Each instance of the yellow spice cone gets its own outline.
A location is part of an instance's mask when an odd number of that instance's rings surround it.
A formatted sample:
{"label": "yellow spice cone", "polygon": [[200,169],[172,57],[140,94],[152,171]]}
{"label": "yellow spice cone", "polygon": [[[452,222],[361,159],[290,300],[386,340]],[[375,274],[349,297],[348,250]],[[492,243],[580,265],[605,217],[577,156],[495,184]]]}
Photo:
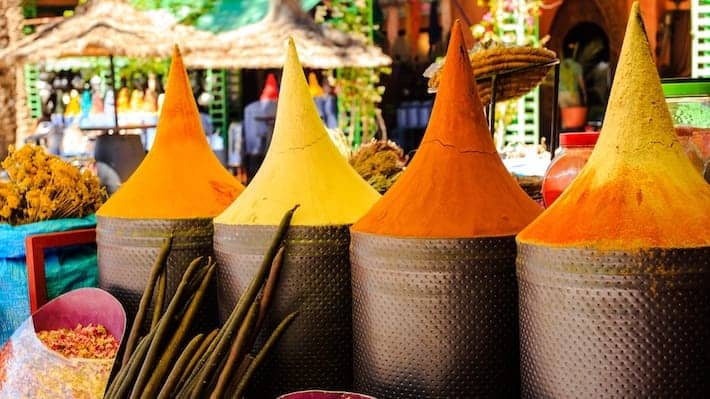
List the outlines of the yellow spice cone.
{"label": "yellow spice cone", "polygon": [[214,217],[226,208],[244,188],[217,160],[207,142],[179,50],[176,45],[173,55],[164,103],[159,118],[155,141],[150,151],[134,173],[108,201],[96,212],[100,216],[130,218],[146,218],[169,219]]}
{"label": "yellow spice cone", "polygon": [[517,237],[523,243],[559,246],[591,247],[600,249],[673,248],[685,248],[710,246],[710,187],[694,169],[677,139],[653,60],[637,2],[632,7],[601,134],[587,165],[557,201]]}
{"label": "yellow spice cone", "polygon": [[265,159],[254,179],[232,205],[214,220],[218,224],[277,225],[285,212],[296,204],[301,205],[292,221],[292,225],[339,225],[350,224],[366,213],[379,198],[379,194],[363,180],[340,153],[329,137],[317,112],[297,54],[293,40],[289,39],[286,59],[283,71],[275,125],[271,143]]}

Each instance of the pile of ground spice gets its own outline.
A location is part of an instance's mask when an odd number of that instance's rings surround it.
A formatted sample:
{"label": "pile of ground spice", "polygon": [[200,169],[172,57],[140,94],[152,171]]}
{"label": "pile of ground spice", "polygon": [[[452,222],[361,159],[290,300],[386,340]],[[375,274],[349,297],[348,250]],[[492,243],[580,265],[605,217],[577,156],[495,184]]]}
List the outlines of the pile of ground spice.
{"label": "pile of ground spice", "polygon": [[325,226],[351,224],[368,211],[379,198],[379,194],[353,169],[329,136],[318,114],[293,42],[290,38],[283,70],[278,106],[273,135],[265,160],[249,185],[233,204],[215,219],[217,224],[278,225],[284,213],[296,204],[300,205],[292,220],[291,225]]}
{"label": "pile of ground spice", "polygon": [[163,105],[157,127],[155,142],[143,161],[134,173],[106,203],[96,212],[100,216],[127,218],[146,218],[169,219],[214,217],[225,209],[244,188],[220,163],[212,151],[202,128],[199,115],[180,52],[176,46],[173,56]]}
{"label": "pile of ground spice", "polygon": [[660,81],[636,1],[632,7],[600,137],[588,162],[579,175],[555,202],[538,218],[517,236],[519,242],[529,244],[583,247],[600,249],[679,248],[692,248],[710,246],[710,187],[693,167],[675,133],[672,120],[661,87]]}
{"label": "pile of ground spice", "polygon": [[53,330],[46,330],[37,332],[38,338],[49,348],[68,358],[103,359],[110,359],[115,358],[119,345],[118,340],[111,334],[107,330],[104,326],[91,323],[85,326],[79,324],[73,329],[65,328]]}
{"label": "pile of ground spice", "polygon": [[429,123],[421,144],[410,164],[397,181],[367,215],[353,225],[353,231],[395,236],[428,237],[485,237],[515,235],[538,215],[542,210],[520,187],[502,163],[492,140],[467,54],[461,23],[457,21],[454,25],[439,88]]}

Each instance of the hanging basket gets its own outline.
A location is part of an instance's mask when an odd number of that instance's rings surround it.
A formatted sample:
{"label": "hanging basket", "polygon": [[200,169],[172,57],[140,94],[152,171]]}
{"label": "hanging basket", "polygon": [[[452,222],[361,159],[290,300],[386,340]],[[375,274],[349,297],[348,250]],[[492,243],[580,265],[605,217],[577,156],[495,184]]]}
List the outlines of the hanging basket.
{"label": "hanging basket", "polygon": [[[264,398],[315,387],[338,390],[349,390],[352,386],[351,286],[348,248],[350,241],[348,226],[291,226],[286,237],[286,251],[278,288],[264,324],[265,336],[260,337],[259,346],[286,315],[298,309],[299,314],[260,367],[251,386],[252,394],[246,397]],[[218,293],[221,321],[225,320],[252,278],[273,238],[277,226],[235,225],[215,224],[214,246],[218,267]]]}
{"label": "hanging basket", "polygon": [[590,249],[544,247],[520,243],[518,250],[517,271],[520,290],[520,316],[522,397],[636,397],[693,398],[710,397],[710,296],[710,247],[691,249],[651,249],[635,251],[598,251]]}
{"label": "hanging basket", "polygon": [[354,385],[356,390],[383,398],[518,397],[519,377],[518,343],[517,290],[515,280],[515,242],[513,236],[489,238],[451,239],[399,238],[352,232],[352,247]]}
{"label": "hanging basket", "polygon": [[[99,286],[113,294],[125,307],[128,319],[132,321],[136,315],[142,294],[149,279],[151,269],[166,238],[172,235],[172,242],[166,265],[166,296],[170,299],[175,292],[183,274],[189,263],[198,256],[212,256],[212,245],[213,227],[211,218],[179,219],[129,219],[98,216],[97,221],[97,240],[99,279]],[[206,297],[198,316],[199,331],[207,331],[217,326],[217,313],[216,294]],[[150,318],[147,317],[142,328],[145,333],[149,330]],[[147,314],[152,314],[152,307],[148,307]]]}
{"label": "hanging basket", "polygon": [[[490,104],[494,77],[495,77],[496,102],[510,100],[524,95],[539,85],[553,66],[559,61],[556,57],[556,53],[545,48],[514,46],[510,47],[499,46],[491,48],[478,50],[469,54],[469,57],[478,88],[479,96],[484,106]],[[426,70],[424,76],[429,78],[428,84],[429,92],[437,92],[444,64],[435,63]]]}

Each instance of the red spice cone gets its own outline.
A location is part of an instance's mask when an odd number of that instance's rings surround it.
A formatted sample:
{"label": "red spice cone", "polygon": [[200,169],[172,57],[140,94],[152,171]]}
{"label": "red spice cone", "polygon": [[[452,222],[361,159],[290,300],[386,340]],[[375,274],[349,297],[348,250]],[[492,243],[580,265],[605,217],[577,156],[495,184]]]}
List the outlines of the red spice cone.
{"label": "red spice cone", "polygon": [[464,44],[463,27],[460,21],[456,21],[453,28],[439,90],[436,97],[430,121],[418,151],[406,171],[370,212],[353,226],[353,230],[385,235],[421,237],[479,237],[515,235],[541,212],[540,207],[526,195],[503,165],[492,140]]}
{"label": "red spice cone", "polygon": [[260,100],[269,100],[274,101],[278,100],[278,85],[274,73],[269,73],[264,87],[260,96]]}

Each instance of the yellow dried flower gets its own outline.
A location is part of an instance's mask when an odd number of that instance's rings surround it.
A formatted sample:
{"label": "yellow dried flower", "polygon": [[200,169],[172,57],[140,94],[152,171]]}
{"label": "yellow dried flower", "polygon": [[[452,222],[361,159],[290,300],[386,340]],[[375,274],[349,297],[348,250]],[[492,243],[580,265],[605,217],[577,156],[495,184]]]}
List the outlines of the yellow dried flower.
{"label": "yellow dried flower", "polygon": [[95,212],[106,198],[106,193],[99,183],[98,178],[90,173],[83,172],[58,157],[46,153],[40,146],[26,145],[18,149],[10,145],[8,157],[0,163],[8,174],[9,182],[0,184],[0,221],[15,225],[35,222],[43,220],[71,217],[83,217]]}

